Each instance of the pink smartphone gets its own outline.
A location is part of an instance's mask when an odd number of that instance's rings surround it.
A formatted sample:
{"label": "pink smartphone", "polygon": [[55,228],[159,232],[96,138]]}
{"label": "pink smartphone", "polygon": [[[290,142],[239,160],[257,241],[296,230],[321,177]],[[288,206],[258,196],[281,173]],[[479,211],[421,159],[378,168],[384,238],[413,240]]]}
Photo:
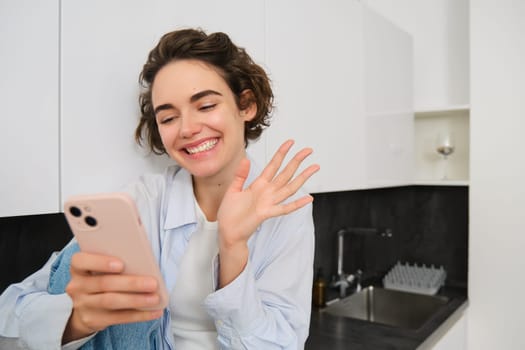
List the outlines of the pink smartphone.
{"label": "pink smartphone", "polygon": [[82,251],[92,253],[116,257],[124,261],[124,273],[132,275],[144,275],[156,277],[159,285],[160,304],[149,309],[158,309],[166,307],[168,303],[168,294],[161,274],[133,199],[125,193],[116,193],[85,195],[72,196],[64,203],[64,213],[71,229]]}

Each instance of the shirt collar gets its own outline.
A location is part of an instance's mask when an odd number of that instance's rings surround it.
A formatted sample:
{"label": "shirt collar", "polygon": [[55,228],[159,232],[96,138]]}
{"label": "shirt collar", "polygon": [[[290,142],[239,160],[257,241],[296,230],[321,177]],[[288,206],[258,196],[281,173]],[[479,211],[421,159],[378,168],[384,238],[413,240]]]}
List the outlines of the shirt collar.
{"label": "shirt collar", "polygon": [[193,202],[194,198],[192,180],[191,174],[181,167],[172,177],[172,182],[167,194],[167,201],[166,216],[164,224],[164,229],[168,230],[189,224],[196,223],[196,216]]}

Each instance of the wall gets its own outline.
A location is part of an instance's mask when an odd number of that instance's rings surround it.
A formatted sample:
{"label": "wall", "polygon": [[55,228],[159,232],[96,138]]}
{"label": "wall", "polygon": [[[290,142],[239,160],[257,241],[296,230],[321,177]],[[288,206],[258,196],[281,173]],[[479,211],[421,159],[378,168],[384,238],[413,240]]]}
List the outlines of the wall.
{"label": "wall", "polygon": [[315,194],[313,211],[316,231],[316,247],[315,266],[323,268],[325,279],[335,275],[337,270],[337,231],[343,227],[358,227],[391,228],[394,235],[390,238],[375,236],[351,236],[345,239],[344,270],[347,274],[354,272],[359,268],[364,271],[366,277],[375,277],[382,276],[398,261],[439,266],[443,265],[448,274],[447,284],[466,288],[467,279],[468,211],[468,188],[447,186],[408,186],[379,189]]}
{"label": "wall", "polygon": [[523,250],[525,246],[523,217],[525,210],[525,157],[522,153],[525,149],[525,65],[525,2],[518,0],[489,1],[485,0],[470,0],[471,34],[471,182],[470,200],[471,208],[469,291],[470,302],[468,313],[468,341],[470,350],[497,349],[525,349],[525,300],[523,296],[525,285],[524,270],[525,266]]}

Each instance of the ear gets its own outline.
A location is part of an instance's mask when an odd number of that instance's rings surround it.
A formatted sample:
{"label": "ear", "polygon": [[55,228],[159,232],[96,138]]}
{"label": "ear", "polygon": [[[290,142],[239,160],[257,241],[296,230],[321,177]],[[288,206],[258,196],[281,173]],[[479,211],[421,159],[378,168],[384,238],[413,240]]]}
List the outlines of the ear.
{"label": "ear", "polygon": [[239,97],[240,111],[241,116],[245,121],[250,121],[256,116],[257,110],[257,106],[253,92],[249,89],[244,89],[241,93]]}

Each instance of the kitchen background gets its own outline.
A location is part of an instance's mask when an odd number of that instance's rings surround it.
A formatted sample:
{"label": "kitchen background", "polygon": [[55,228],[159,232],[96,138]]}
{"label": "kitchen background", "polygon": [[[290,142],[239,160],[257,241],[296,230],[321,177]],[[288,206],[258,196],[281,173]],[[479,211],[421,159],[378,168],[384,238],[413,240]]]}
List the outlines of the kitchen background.
{"label": "kitchen background", "polygon": [[[365,279],[381,277],[398,261],[439,266],[443,266],[447,272],[447,284],[466,288],[467,281],[468,247],[468,188],[459,186],[407,186],[392,188],[315,194],[313,211],[316,234],[315,268],[322,268],[326,278],[337,274],[337,249],[336,232],[343,227],[354,227],[391,228],[393,237],[365,236],[347,236],[345,246],[344,272],[350,273],[362,269]],[[0,287],[2,291],[11,283],[21,280],[43,265],[53,251],[58,251],[71,239],[72,235],[62,213],[52,214],[9,217],[0,218],[0,255],[5,264],[1,264]]]}
{"label": "kitchen background", "polygon": [[315,268],[322,268],[325,279],[330,280],[337,272],[337,231],[343,227],[388,228],[392,229],[392,237],[383,237],[379,235],[349,235],[345,236],[343,270],[347,273],[354,273],[359,269],[363,271],[363,282],[380,278],[399,261],[426,265],[443,266],[447,273],[447,285],[467,288],[468,254],[468,188],[460,186],[407,186],[403,187],[319,194],[314,194],[314,218],[316,233],[316,245]]}
{"label": "kitchen background", "polygon": [[[308,21],[309,37],[317,43],[328,38],[315,36],[318,30],[338,23],[328,20],[355,3],[365,4],[400,28],[399,42],[404,42],[402,31],[412,37],[413,65],[414,140],[405,144],[414,153],[416,178],[407,181],[407,154],[395,145],[376,162],[391,170],[397,165],[403,170],[392,187],[385,183],[375,186],[365,180],[368,170],[378,168],[359,159],[371,148],[357,148],[348,162],[340,162],[341,171],[332,171],[336,185],[352,180],[349,190],[315,191],[314,217],[318,239],[315,264],[332,274],[335,268],[335,231],[341,226],[392,226],[394,235],[389,241],[366,238],[348,239],[347,271],[360,267],[370,274],[383,271],[398,259],[444,264],[454,284],[468,281],[469,307],[463,322],[463,336],[469,349],[523,349],[525,344],[522,309],[524,284],[522,248],[525,244],[520,217],[525,207],[524,125],[525,53],[524,31],[525,3],[519,1],[461,0],[367,0],[330,3]],[[2,97],[4,134],[0,140],[2,175],[0,192],[1,286],[32,271],[47,259],[49,251],[61,246],[71,237],[60,214],[62,198],[77,191],[105,190],[129,181],[144,169],[161,169],[166,162],[152,160],[132,145],[130,117],[137,111],[120,107],[135,105],[136,77],[146,51],[172,21],[209,23],[209,27],[237,33],[258,59],[286,71],[290,65],[278,61],[285,46],[265,47],[268,37],[278,37],[292,20],[296,20],[297,8],[307,8],[310,2],[288,2],[284,9],[268,1],[214,3],[207,16],[195,5],[172,1],[174,8],[185,6],[185,11],[166,11],[159,3],[142,2],[94,1],[81,5],[63,1],[2,1],[0,41],[5,50],[0,59],[2,67],[16,67],[5,71],[0,87]],[[458,134],[467,136],[468,153],[451,155],[449,172],[453,178],[447,183],[439,180],[442,170],[434,160],[416,150],[426,142],[424,132],[455,122]],[[341,129],[342,121],[340,108],[323,115],[326,124]],[[324,76],[335,79],[342,73],[333,67],[347,67],[348,61],[325,67]],[[342,95],[359,104],[360,87],[340,85],[351,90]],[[344,57],[360,70],[365,68],[351,47]],[[219,13],[257,13],[265,16],[237,16],[227,21],[214,15]],[[364,129],[360,118],[347,124],[359,128],[349,139],[358,139]],[[331,134],[323,134],[319,144],[334,150]],[[300,81],[312,66],[298,66],[296,81]],[[102,86],[114,91],[115,81],[122,85],[119,95],[104,93]],[[262,156],[273,150],[271,141],[263,140]],[[278,95],[289,96],[286,85],[280,85]],[[315,124],[308,140],[321,134]],[[112,183],[103,183],[106,173],[112,173]],[[400,154],[406,157],[399,162],[389,161]],[[147,31],[136,23],[148,23]],[[341,44],[350,38],[336,37]],[[26,24],[38,25],[38,32]],[[129,60],[121,59],[125,49]],[[104,66],[108,74],[99,74]]]}

